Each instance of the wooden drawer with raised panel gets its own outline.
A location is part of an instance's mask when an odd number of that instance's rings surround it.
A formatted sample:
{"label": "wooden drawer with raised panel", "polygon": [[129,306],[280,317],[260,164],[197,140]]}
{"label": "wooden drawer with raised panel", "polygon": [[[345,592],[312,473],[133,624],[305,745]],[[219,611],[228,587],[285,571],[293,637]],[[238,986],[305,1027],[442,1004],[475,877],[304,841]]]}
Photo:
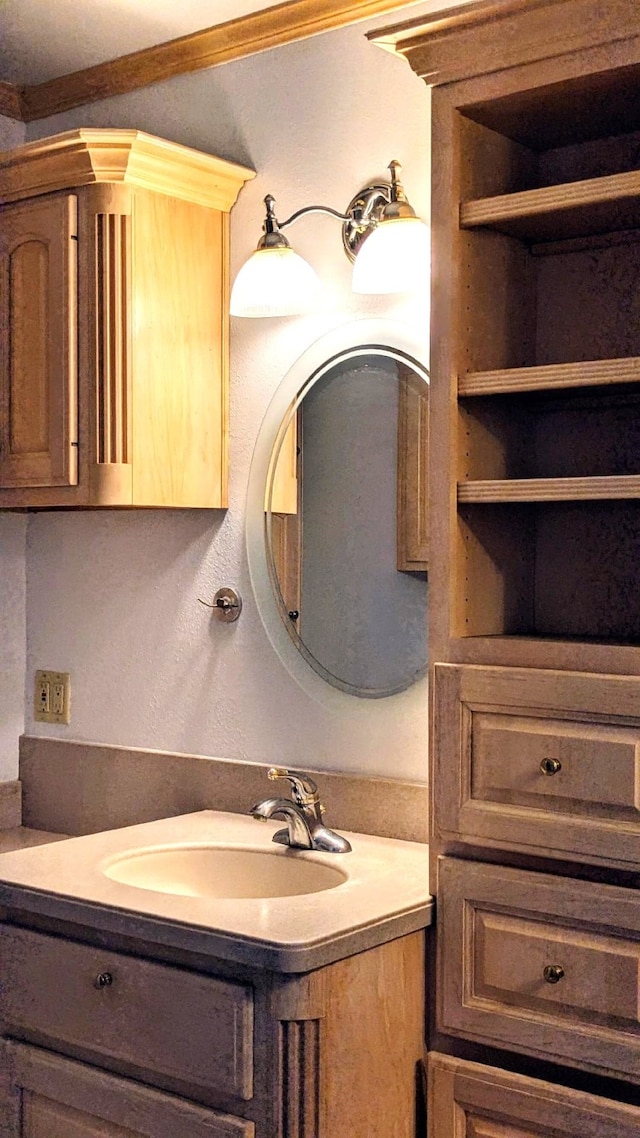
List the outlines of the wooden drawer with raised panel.
{"label": "wooden drawer with raised panel", "polygon": [[438,972],[438,1027],[444,1032],[640,1083],[640,894],[635,890],[449,858],[439,859]]}
{"label": "wooden drawer with raised panel", "polygon": [[3,1034],[85,1053],[94,1063],[103,1058],[199,1086],[209,1087],[247,1101],[253,1095],[253,990],[248,986],[12,926],[0,926],[0,1018]]}
{"label": "wooden drawer with raised panel", "polygon": [[559,1138],[636,1138],[640,1132],[640,1108],[546,1082],[433,1052],[429,1057],[429,1082],[428,1138]]}
{"label": "wooden drawer with raised panel", "polygon": [[544,670],[436,664],[433,740],[434,832],[440,846],[458,842],[533,852],[539,856],[595,861],[617,867],[640,867],[640,678]]}
{"label": "wooden drawer with raised panel", "polygon": [[6,1138],[151,1138],[254,1138],[256,1128],[252,1122],[207,1108],[177,1097],[25,1044],[10,1041],[3,1044],[0,1054],[3,1077],[0,1083],[0,1136]]}

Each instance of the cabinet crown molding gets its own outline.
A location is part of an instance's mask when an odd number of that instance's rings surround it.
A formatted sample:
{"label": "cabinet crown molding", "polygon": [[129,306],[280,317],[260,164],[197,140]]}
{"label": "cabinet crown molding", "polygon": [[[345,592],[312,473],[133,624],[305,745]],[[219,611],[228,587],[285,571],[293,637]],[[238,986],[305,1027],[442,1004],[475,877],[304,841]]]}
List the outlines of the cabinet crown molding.
{"label": "cabinet crown molding", "polygon": [[122,183],[173,196],[189,202],[229,212],[243,184],[256,175],[253,170],[182,145],[133,129],[82,128],[66,132],[0,153],[0,204],[69,188],[100,183]]}
{"label": "cabinet crown molding", "polygon": [[403,55],[417,74],[434,86],[482,75],[572,52],[633,39],[640,36],[640,10],[628,0],[612,0],[604,6],[596,0],[477,0],[477,2],[419,17],[370,32],[366,38],[392,53]]}

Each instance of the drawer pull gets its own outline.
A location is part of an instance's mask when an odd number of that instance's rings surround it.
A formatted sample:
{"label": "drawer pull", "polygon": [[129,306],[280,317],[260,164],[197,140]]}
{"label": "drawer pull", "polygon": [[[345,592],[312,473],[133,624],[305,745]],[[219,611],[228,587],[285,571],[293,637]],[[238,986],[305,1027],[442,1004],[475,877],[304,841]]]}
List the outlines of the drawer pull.
{"label": "drawer pull", "polygon": [[111,973],[107,972],[102,972],[95,977],[94,984],[95,989],[103,989],[112,985],[113,983],[113,977]]}
{"label": "drawer pull", "polygon": [[554,758],[544,757],[540,763],[540,770],[542,774],[549,776],[555,775],[562,769],[562,765],[560,761]]}
{"label": "drawer pull", "polygon": [[545,981],[551,984],[556,984],[565,976],[564,969],[559,965],[546,965],[543,970],[543,974]]}

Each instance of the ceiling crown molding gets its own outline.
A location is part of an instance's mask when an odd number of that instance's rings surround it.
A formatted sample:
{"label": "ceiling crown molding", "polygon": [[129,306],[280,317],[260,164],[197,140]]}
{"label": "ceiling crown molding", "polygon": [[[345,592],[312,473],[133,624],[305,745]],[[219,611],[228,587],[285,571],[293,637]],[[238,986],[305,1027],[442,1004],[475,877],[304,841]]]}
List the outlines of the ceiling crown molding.
{"label": "ceiling crown molding", "polygon": [[361,20],[389,13],[406,6],[409,0],[288,0],[276,6],[199,31],[42,83],[21,88],[0,81],[0,114],[26,122],[37,120],[89,103],[129,92],[186,73],[212,67]]}
{"label": "ceiling crown molding", "polygon": [[24,89],[13,84],[4,81],[0,81],[0,115],[20,121],[24,121],[23,114],[22,98]]}

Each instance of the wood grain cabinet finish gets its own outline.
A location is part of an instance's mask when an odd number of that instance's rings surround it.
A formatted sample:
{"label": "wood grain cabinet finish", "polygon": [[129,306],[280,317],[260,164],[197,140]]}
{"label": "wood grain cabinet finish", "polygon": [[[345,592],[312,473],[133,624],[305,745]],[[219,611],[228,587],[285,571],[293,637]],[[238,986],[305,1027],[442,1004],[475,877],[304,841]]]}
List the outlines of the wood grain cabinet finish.
{"label": "wood grain cabinet finish", "polygon": [[[432,90],[432,196],[430,653],[435,665],[430,741],[433,792],[432,862],[438,907],[437,1023],[452,1050],[463,1050],[462,1039],[502,1049],[504,1066],[524,1064],[513,1052],[639,1082],[640,1065],[638,1013],[639,893],[618,883],[636,879],[640,863],[639,827],[640,659],[640,323],[635,312],[640,291],[640,183],[636,153],[640,127],[640,6],[624,0],[480,0],[372,33],[370,37],[404,56]],[[506,1071],[467,1079],[456,1059],[432,1068],[431,1138],[637,1134],[638,1116],[616,1103],[562,1113],[573,1092],[527,1090],[514,1099]],[[532,867],[518,870],[469,860],[484,857]],[[576,866],[609,885],[572,879]],[[555,858],[558,877],[539,873]]]}
{"label": "wood grain cabinet finish", "polygon": [[635,870],[640,863],[640,681],[635,677],[607,676],[549,670],[437,664],[435,668],[434,725],[434,833],[444,849],[460,843],[516,850],[549,857],[596,862]]}
{"label": "wood grain cabinet finish", "polygon": [[211,1086],[247,1101],[253,1094],[253,992],[250,987],[177,968],[22,929],[0,926],[1,1020],[9,1033],[27,1032],[54,1045],[79,1048],[93,1056],[109,1058],[201,1086]]}
{"label": "wood grain cabinet finish", "polygon": [[637,890],[446,858],[438,866],[441,891],[438,932],[439,979],[438,1022],[444,1032],[640,1083],[640,1021],[638,1003],[640,960],[640,913]]}
{"label": "wood grain cabinet finish", "polygon": [[71,486],[77,483],[78,426],[77,419],[77,196],[65,194],[5,207],[0,216],[0,448],[0,485],[4,487]]}
{"label": "wood grain cabinet finish", "polygon": [[75,130],[0,154],[0,507],[93,506],[221,507],[226,505],[228,346],[228,213],[242,185],[254,172],[134,130]]}
{"label": "wood grain cabinet finish", "polygon": [[187,1138],[254,1138],[255,1128],[251,1122],[202,1107],[156,1090],[21,1043],[9,1042],[4,1045],[2,1053],[4,1079],[6,1090],[0,1128],[0,1138]]}
{"label": "wood grain cabinet finish", "polygon": [[414,1138],[418,1105],[416,1071],[425,1054],[424,933],[411,934],[310,973],[282,975],[183,953],[179,962],[159,960],[121,951],[5,922],[0,928],[0,1138],[197,1138],[332,1138],[339,1133],[354,1138]]}
{"label": "wood grain cabinet finish", "polygon": [[629,297],[637,297],[640,278],[640,183],[635,152],[640,113],[633,95],[640,65],[640,18],[637,5],[625,0],[603,6],[595,0],[484,0],[373,34],[385,46],[394,45],[434,89],[432,104],[432,242],[433,256],[431,445],[433,493],[430,645],[435,659],[453,662],[639,673],[640,602],[635,580],[640,530],[640,324],[629,316]]}
{"label": "wood grain cabinet finish", "polygon": [[640,1130],[640,1111],[638,1107],[609,1101],[601,1097],[433,1052],[429,1058],[429,1116],[428,1138],[636,1138]]}

